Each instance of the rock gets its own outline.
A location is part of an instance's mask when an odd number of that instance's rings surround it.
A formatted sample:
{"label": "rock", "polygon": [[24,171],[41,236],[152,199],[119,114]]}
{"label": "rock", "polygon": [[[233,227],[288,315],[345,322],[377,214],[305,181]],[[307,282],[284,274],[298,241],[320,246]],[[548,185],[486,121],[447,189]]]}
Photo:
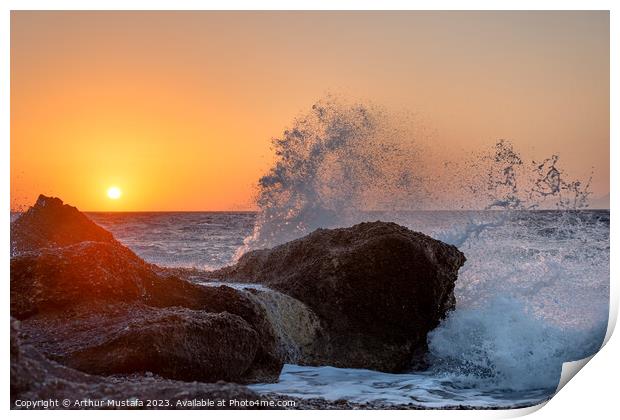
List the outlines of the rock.
{"label": "rock", "polygon": [[[12,318],[11,322],[10,373],[10,395],[12,408],[27,408],[25,402],[56,400],[60,402],[66,399],[72,404],[69,408],[79,408],[74,402],[82,402],[89,403],[82,408],[131,408],[131,405],[111,405],[109,401],[128,404],[144,403],[137,408],[202,408],[257,408],[247,403],[258,401],[259,396],[244,386],[222,382],[210,384],[195,382],[183,382],[163,379],[156,376],[104,377],[86,374],[59,364],[48,359],[34,347],[24,344],[20,338],[19,322]],[[169,401],[170,406],[156,407],[146,407],[147,401]],[[201,405],[201,401],[214,401],[212,406]],[[61,405],[49,408],[65,408]]]}
{"label": "rock", "polygon": [[294,298],[274,290],[259,290],[248,288],[243,290],[247,297],[259,305],[263,310],[276,336],[279,349],[284,358],[284,362],[290,364],[306,364],[315,359],[317,354],[321,354],[323,350],[319,347],[323,340],[323,331],[320,321],[314,312],[305,304]]}
{"label": "rock", "polygon": [[[19,251],[11,257],[11,315],[23,321],[24,329],[29,332],[28,344],[38,345],[49,357],[91,373],[137,373],[156,363],[159,367],[151,369],[168,378],[191,380],[234,380],[238,382],[271,382],[277,379],[283,364],[283,355],[263,308],[238,291],[229,287],[204,287],[170,275],[166,271],[144,261],[73,207],[65,205],[59,200],[41,196],[35,205],[11,225],[12,243]],[[106,360],[103,351],[114,355],[114,360]],[[201,356],[190,361],[192,351]],[[48,223],[55,223],[53,230],[49,228]]]}
{"label": "rock", "polygon": [[258,283],[293,297],[304,303],[319,317],[324,331],[322,342],[316,345],[322,352],[306,358],[306,364],[369,369],[391,372],[398,372],[410,368],[414,362],[420,362],[426,352],[426,336],[455,305],[454,288],[459,268],[465,263],[465,257],[457,248],[393,223],[373,222],[340,229],[320,229],[304,237],[270,249],[251,251],[242,256],[236,265],[217,270],[209,274],[212,278]]}
{"label": "rock", "polygon": [[162,281],[149,267],[146,263],[129,250],[121,245],[108,242],[92,242],[88,241],[74,244],[59,248],[45,248],[20,254],[11,258],[11,314],[19,319],[41,312],[50,312],[66,310],[70,306],[83,303],[92,303],[97,301],[114,302],[134,302],[145,298],[147,294],[147,287],[155,282]]}
{"label": "rock", "polygon": [[24,252],[33,251],[48,247],[60,247],[74,244],[85,241],[108,242],[117,242],[111,233],[94,223],[76,208],[65,204],[58,198],[40,195],[35,205],[11,223],[11,255],[16,255]]}
{"label": "rock", "polygon": [[23,330],[27,337],[26,342],[34,345],[49,358],[69,367],[92,374],[102,375],[125,374],[135,372],[152,372],[166,378],[191,381],[213,382],[219,380],[244,382],[246,373],[254,361],[258,346],[258,333],[240,317],[226,312],[212,313],[181,308],[154,308],[142,305],[121,306],[117,305],[107,308],[94,308],[90,305],[73,309],[67,314],[59,313],[53,316],[38,316],[23,321]]}

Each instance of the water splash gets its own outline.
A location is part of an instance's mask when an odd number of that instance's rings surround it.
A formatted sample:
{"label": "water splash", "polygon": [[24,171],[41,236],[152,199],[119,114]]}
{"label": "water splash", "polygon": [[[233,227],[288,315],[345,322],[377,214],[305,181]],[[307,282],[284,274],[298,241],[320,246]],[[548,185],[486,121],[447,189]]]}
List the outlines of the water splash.
{"label": "water splash", "polygon": [[[591,177],[585,182],[573,179],[561,168],[559,154],[539,160],[524,157],[508,139],[499,140],[487,150],[464,152],[458,160],[449,160],[407,127],[412,121],[396,122],[383,110],[371,105],[347,104],[330,97],[317,103],[308,114],[296,120],[280,139],[273,140],[278,162],[259,183],[257,224],[237,255],[253,248],[269,247],[304,235],[319,227],[347,226],[360,221],[381,219],[402,224],[458,246],[466,252],[468,261],[461,270],[456,287],[457,308],[428,338],[434,365],[434,374],[443,374],[462,386],[518,389],[553,388],[557,383],[562,362],[590,355],[599,348],[606,329],[609,289],[609,220],[596,220],[597,214],[577,211],[588,207]],[[480,209],[480,212],[414,212],[439,209],[446,210]],[[556,212],[544,213],[542,209],[552,209]]]}
{"label": "water splash", "polygon": [[259,181],[259,190],[256,201],[259,210],[254,231],[237,253],[237,258],[249,249],[270,247],[305,235],[316,229],[345,226],[368,219],[370,210],[393,210],[482,209],[516,210],[545,208],[574,209],[587,207],[590,183],[569,179],[560,167],[558,155],[538,161],[526,161],[509,140],[500,140],[487,151],[464,152],[459,160],[444,160],[421,134],[414,119],[400,115],[395,117],[378,106],[349,103],[335,97],[329,97],[316,103],[308,113],[297,118],[281,137],[272,141],[277,163]]}
{"label": "water splash", "polygon": [[398,124],[391,124],[386,113],[373,105],[344,104],[330,97],[313,105],[309,113],[297,119],[291,128],[285,131],[281,137],[273,140],[273,145],[277,159],[275,166],[259,180],[259,190],[257,201],[259,212],[255,230],[240,253],[252,248],[268,247],[300,237],[320,227],[332,227],[350,224],[359,219],[360,210],[386,206],[396,207],[419,195],[419,187],[425,186],[413,169],[417,154],[411,138],[406,136]]}
{"label": "water splash", "polygon": [[496,297],[483,307],[462,309],[452,312],[442,325],[429,334],[429,348],[434,373],[448,378],[452,383],[470,387],[521,390],[547,388],[552,391],[557,386],[563,363],[588,357],[599,349],[604,335],[606,322],[598,322],[594,328],[566,329],[545,321],[527,312],[528,303],[505,297]]}
{"label": "water splash", "polygon": [[500,140],[496,143],[494,152],[482,159],[490,162],[486,170],[486,192],[488,203],[486,209],[494,208],[516,210],[528,210],[544,208],[567,209],[588,208],[588,198],[591,194],[590,189],[591,177],[585,184],[578,180],[567,179],[566,175],[559,165],[559,155],[553,155],[540,161],[533,160],[527,163],[515,149],[513,144],[506,140]]}

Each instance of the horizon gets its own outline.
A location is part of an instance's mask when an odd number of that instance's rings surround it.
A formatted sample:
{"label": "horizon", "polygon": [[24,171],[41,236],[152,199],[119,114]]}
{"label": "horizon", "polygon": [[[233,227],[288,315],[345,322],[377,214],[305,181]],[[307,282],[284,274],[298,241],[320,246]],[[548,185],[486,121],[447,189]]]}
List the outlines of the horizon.
{"label": "horizon", "polygon": [[[493,208],[480,209],[472,208],[450,209],[441,208],[435,209],[409,209],[411,210],[401,209],[397,210],[391,209],[387,210],[375,209],[371,209],[361,210],[365,213],[392,212],[400,212],[404,213],[411,212],[476,212],[488,211],[491,212],[514,211],[577,211],[600,210],[610,210],[609,200],[609,196],[604,196],[594,199],[598,202],[607,202],[607,207],[599,205],[573,209],[542,208],[524,209],[515,209],[509,210]],[[118,214],[141,213],[259,213],[261,209],[249,210],[237,210],[233,209],[215,210],[122,210],[84,210],[77,208],[81,213],[113,213]],[[35,203],[23,210],[10,210],[10,214],[24,213]],[[71,204],[63,201],[64,204],[72,205]]]}

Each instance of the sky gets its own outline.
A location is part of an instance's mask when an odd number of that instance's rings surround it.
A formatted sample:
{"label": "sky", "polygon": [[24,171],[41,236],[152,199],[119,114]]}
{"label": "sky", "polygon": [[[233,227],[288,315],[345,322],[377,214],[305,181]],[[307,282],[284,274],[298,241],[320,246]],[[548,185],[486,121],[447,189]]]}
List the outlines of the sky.
{"label": "sky", "polygon": [[[275,162],[270,139],[279,136],[294,119],[329,92],[417,114],[433,134],[433,141],[448,151],[482,148],[500,138],[509,138],[518,149],[539,157],[559,153],[563,168],[579,179],[593,173],[592,190],[595,197],[609,194],[609,14],[605,12],[115,12],[12,11],[11,16],[11,203],[15,209],[33,204],[39,194],[54,195],[86,211],[253,210],[257,181]],[[123,191],[119,199],[111,199],[106,192],[112,185]]]}

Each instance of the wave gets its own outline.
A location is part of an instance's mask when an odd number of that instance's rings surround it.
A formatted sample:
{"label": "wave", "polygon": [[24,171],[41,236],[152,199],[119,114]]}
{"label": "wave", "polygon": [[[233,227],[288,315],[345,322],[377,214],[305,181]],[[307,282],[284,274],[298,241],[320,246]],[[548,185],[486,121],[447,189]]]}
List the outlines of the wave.
{"label": "wave", "polygon": [[545,321],[527,312],[528,304],[515,299],[497,297],[483,307],[456,310],[437,328],[430,333],[428,340],[433,369],[436,374],[448,377],[452,382],[471,387],[521,390],[557,387],[564,362],[582,359],[594,353],[600,348],[606,329],[606,319],[598,321],[592,328],[578,329],[563,328]]}
{"label": "wave", "polygon": [[[469,259],[462,269],[456,287],[457,309],[428,337],[434,372],[438,375],[448,375],[465,386],[487,386],[520,389],[554,387],[558,382],[563,362],[591,355],[600,347],[605,333],[609,301],[609,223],[592,219],[592,214],[574,211],[587,208],[591,181],[571,179],[561,167],[558,154],[539,160],[523,157],[509,140],[499,140],[487,150],[462,152],[452,160],[411,126],[413,120],[395,118],[378,106],[349,103],[341,99],[329,97],[316,103],[308,113],[299,117],[273,144],[277,159],[270,171],[260,179],[257,199],[258,213],[254,230],[237,252],[236,259],[249,249],[268,247],[300,237],[320,227],[338,227],[378,218],[399,223],[460,247]],[[481,212],[415,212],[415,211],[479,209]],[[530,211],[541,209],[561,210],[550,213]]]}
{"label": "wave", "polygon": [[601,348],[607,327],[609,304],[609,219],[606,213],[591,211],[563,211],[559,212],[496,212],[484,219],[464,223],[448,232],[438,232],[436,237],[462,247],[468,258],[456,284],[457,308],[427,337],[434,372],[466,387],[522,390],[538,388],[555,388],[559,380],[563,363],[589,357]]}

